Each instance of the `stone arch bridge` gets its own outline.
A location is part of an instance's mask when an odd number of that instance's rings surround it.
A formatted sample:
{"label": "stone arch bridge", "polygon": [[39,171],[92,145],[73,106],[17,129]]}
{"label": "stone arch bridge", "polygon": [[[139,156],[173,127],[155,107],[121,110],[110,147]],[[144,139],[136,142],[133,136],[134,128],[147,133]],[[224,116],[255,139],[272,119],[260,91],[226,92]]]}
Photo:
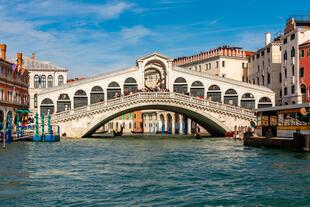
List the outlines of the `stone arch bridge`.
{"label": "stone arch bridge", "polygon": [[65,133],[69,137],[87,137],[92,135],[100,127],[109,121],[123,114],[139,110],[150,109],[157,109],[170,111],[178,113],[188,117],[198,123],[207,130],[212,136],[224,136],[226,132],[234,130],[235,124],[245,126],[249,126],[251,121],[255,121],[254,113],[250,110],[234,106],[181,94],[180,93],[162,92],[140,92],[134,94],[106,101],[93,104],[75,109],[54,114],[52,118],[54,124],[60,125],[61,133]]}

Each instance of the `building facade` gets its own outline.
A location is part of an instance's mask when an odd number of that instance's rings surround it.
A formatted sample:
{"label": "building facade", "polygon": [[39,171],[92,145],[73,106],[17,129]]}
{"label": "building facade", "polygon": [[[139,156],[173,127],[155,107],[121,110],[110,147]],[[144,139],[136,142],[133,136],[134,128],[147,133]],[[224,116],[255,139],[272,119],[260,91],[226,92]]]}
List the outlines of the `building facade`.
{"label": "building facade", "polygon": [[0,75],[1,73],[0,80],[0,130],[3,130],[4,126],[10,121],[12,127],[18,116],[20,118],[24,115],[22,111],[27,111],[29,104],[29,96],[28,92],[29,82],[29,73],[22,65],[23,58],[22,53],[17,53],[17,65],[11,62],[6,59],[6,52],[7,46],[4,44],[0,44],[1,53],[0,62]]}
{"label": "building facade", "polygon": [[249,64],[248,71],[248,79],[247,77],[248,82],[253,84],[260,85],[264,86],[269,88],[275,92],[275,105],[282,105],[282,88],[280,83],[282,78],[281,69],[281,45],[280,36],[276,35],[276,36],[271,42],[271,34],[266,32],[265,37],[265,47],[258,50],[254,53],[248,57]]}
{"label": "building facade", "polygon": [[181,57],[174,59],[173,64],[180,67],[199,72],[218,76],[233,79],[235,80],[247,82],[248,59],[246,58],[253,52],[245,51],[238,47],[223,46],[215,49],[212,49],[206,52],[202,52],[198,54],[191,56],[185,57]]}
{"label": "building facade", "polygon": [[[38,93],[45,89],[65,84],[67,83],[67,76],[68,70],[54,65],[47,61],[41,61],[37,60],[35,55],[33,52],[32,57],[25,57],[23,63],[23,67],[27,68],[29,72],[29,84],[30,106],[30,110],[34,115],[38,110]],[[63,103],[64,108],[66,102],[64,99]],[[72,106],[68,105],[67,107],[68,109]],[[65,99],[67,97],[62,97]]]}
{"label": "building facade", "polygon": [[302,102],[310,102],[310,40],[309,40],[299,45],[299,57],[300,67],[299,71],[300,83],[300,89],[302,96]]}
{"label": "building facade", "polygon": [[282,63],[281,67],[282,73],[282,98],[282,105],[295,104],[303,103],[303,99],[301,91],[301,86],[303,86],[301,82],[300,71],[300,63],[299,59],[300,55],[299,45],[309,40],[310,40],[310,16],[300,17],[293,17],[288,19],[284,32],[284,34],[281,38],[281,49]]}

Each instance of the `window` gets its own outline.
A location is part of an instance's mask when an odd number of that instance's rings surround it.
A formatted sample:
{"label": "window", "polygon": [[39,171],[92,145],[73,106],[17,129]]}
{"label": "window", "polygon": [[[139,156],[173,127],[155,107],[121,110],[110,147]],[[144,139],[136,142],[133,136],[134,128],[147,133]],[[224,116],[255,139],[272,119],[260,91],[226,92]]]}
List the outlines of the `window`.
{"label": "window", "polygon": [[222,61],[222,67],[225,67],[225,61]]}
{"label": "window", "polygon": [[304,67],[300,68],[300,77],[304,77],[304,68],[302,68]]}
{"label": "window", "polygon": [[285,87],[284,90],[284,95],[287,95],[287,87]]}
{"label": "window", "polygon": [[294,76],[295,72],[294,65],[292,65],[292,76]]}
{"label": "window", "polygon": [[209,63],[209,69],[211,69],[211,63]]}
{"label": "window", "polygon": [[267,84],[270,84],[270,78],[271,80],[270,74],[269,72],[267,75]]}
{"label": "window", "polygon": [[39,85],[40,79],[38,75],[35,75],[34,78],[34,88],[39,88]]}
{"label": "window", "polygon": [[267,48],[267,53],[270,53],[270,48]]}
{"label": "window", "polygon": [[279,76],[279,82],[282,83],[282,73],[280,71]]}
{"label": "window", "polygon": [[245,63],[243,61],[242,66],[243,70],[245,67]]}
{"label": "window", "polygon": [[43,75],[41,77],[41,84],[42,88],[46,88],[46,77],[47,76]]}
{"label": "window", "polygon": [[295,49],[296,48],[292,47],[291,52],[291,57],[295,57]]}
{"label": "window", "polygon": [[53,77],[54,76],[50,75],[48,77],[48,87],[53,87]]}
{"label": "window", "polygon": [[304,50],[300,50],[300,58],[303,58],[304,56]]}
{"label": "window", "polygon": [[59,76],[58,77],[58,85],[63,85],[64,83],[64,79],[62,75],[61,75]]}
{"label": "window", "polygon": [[243,75],[242,80],[243,83],[245,79],[245,78]]}
{"label": "window", "polygon": [[283,59],[286,60],[287,60],[287,51],[285,51],[284,54]]}
{"label": "window", "polygon": [[291,88],[291,93],[294,94],[295,92],[295,85],[292,85]]}
{"label": "window", "polygon": [[283,41],[283,44],[286,44],[287,43],[287,39],[286,37]]}
{"label": "window", "polygon": [[292,34],[291,36],[291,40],[294,40],[295,38],[295,34]]}
{"label": "window", "polygon": [[129,129],[131,129],[132,125],[131,121],[130,123],[129,121]]}
{"label": "window", "polygon": [[37,94],[34,94],[34,108],[37,108],[37,100],[38,102],[37,98]]}
{"label": "window", "polygon": [[206,64],[206,70],[208,70],[208,64]]}
{"label": "window", "polygon": [[220,67],[219,66],[219,62],[217,60],[216,62],[216,68]]}
{"label": "window", "polygon": [[258,64],[258,73],[260,70],[260,68]]}
{"label": "window", "polygon": [[201,65],[199,65],[199,72],[201,72]]}
{"label": "window", "polygon": [[137,114],[134,114],[134,119],[138,118],[137,117]]}
{"label": "window", "polygon": [[287,78],[287,70],[286,67],[284,73],[285,71],[285,78]]}
{"label": "window", "polygon": [[259,79],[259,77],[257,77],[257,85],[259,85],[260,84]]}

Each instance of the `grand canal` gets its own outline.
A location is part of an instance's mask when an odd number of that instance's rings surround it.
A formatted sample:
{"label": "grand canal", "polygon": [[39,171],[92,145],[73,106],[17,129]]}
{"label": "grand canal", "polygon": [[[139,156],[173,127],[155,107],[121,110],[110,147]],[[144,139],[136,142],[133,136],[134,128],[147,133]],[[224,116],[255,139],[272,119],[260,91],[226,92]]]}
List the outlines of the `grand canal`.
{"label": "grand canal", "polygon": [[249,148],[245,147],[239,142],[223,139],[208,139],[198,140],[190,138],[123,138],[113,139],[91,139],[63,140],[58,143],[42,143],[22,142],[9,145],[6,150],[0,149],[0,206],[310,206],[310,154],[266,149]]}

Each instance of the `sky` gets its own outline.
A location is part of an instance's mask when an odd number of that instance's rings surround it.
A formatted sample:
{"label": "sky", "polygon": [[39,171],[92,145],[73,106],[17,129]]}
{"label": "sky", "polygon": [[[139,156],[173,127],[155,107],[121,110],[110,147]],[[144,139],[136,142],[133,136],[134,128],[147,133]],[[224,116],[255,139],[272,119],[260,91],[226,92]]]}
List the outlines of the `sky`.
{"label": "sky", "polygon": [[181,56],[191,55],[223,45],[239,46],[247,50],[255,50],[264,46],[264,32],[270,32],[274,34],[283,30],[287,18],[292,15],[305,14],[310,11],[310,5],[309,0],[290,1],[286,0],[277,1],[267,0],[223,0],[217,1],[195,0],[64,0],[0,0],[0,42],[8,45],[8,57],[15,58],[17,52],[22,52],[29,57],[35,51],[37,59],[49,61],[56,65],[69,69],[69,77],[89,77],[103,72],[133,66],[138,58],[156,51],[173,58]]}

